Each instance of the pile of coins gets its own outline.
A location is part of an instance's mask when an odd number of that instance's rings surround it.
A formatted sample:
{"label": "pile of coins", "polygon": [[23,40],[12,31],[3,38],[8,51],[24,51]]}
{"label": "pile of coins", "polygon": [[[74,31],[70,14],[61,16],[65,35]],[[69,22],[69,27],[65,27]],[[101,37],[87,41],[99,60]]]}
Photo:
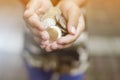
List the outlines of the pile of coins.
{"label": "pile of coins", "polygon": [[43,23],[46,28],[48,32],[50,37],[50,41],[54,41],[67,34],[66,24],[67,26],[66,22],[65,18],[64,18],[60,9],[56,7],[53,7],[49,9],[40,19],[41,23],[42,21]]}

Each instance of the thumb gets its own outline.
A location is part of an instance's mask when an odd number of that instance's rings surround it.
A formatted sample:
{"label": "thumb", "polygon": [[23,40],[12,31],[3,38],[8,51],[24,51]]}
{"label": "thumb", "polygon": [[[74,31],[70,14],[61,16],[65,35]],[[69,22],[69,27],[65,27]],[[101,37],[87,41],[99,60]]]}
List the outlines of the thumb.
{"label": "thumb", "polygon": [[68,13],[68,21],[67,28],[69,33],[74,35],[76,33],[76,29],[78,24],[78,20],[80,15],[80,11],[77,7],[77,9],[75,8],[73,8],[69,10]]}

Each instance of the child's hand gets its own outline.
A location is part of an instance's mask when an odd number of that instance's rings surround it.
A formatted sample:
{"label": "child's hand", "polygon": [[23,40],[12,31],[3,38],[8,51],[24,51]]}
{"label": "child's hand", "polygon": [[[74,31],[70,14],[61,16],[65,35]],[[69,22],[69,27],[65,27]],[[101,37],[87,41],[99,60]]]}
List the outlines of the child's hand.
{"label": "child's hand", "polygon": [[24,14],[24,18],[28,24],[29,25],[28,27],[35,36],[36,41],[38,41],[39,42],[41,47],[45,49],[47,51],[53,51],[53,50],[66,48],[72,45],[77,38],[78,38],[80,34],[84,29],[85,24],[84,22],[84,18],[80,11],[80,8],[71,0],[61,0],[57,6],[58,7],[60,8],[64,16],[67,21],[68,22],[67,27],[69,34],[52,43],[50,43],[48,39],[49,39],[49,35],[42,23],[40,22],[39,17],[39,16],[43,16],[41,15],[43,14],[49,9],[53,6],[50,0],[31,0],[27,6]]}
{"label": "child's hand", "polygon": [[57,41],[52,44],[51,44],[50,48],[49,46],[45,49],[48,51],[52,51],[53,50],[66,48],[71,46],[74,42],[80,35],[83,30],[84,30],[85,26],[84,18],[82,12],[81,14],[80,9],[74,2],[67,0],[63,1],[65,0],[63,0],[56,6],[60,8],[63,14],[63,15],[67,21],[68,23],[67,22],[67,27],[69,34],[61,38]]}
{"label": "child's hand", "polygon": [[45,29],[45,28],[42,23],[41,21],[40,23],[40,16],[42,16],[47,10],[53,6],[50,0],[30,0],[26,7],[24,14],[24,18],[28,26],[28,27],[33,34],[35,39],[42,45],[43,40],[44,42],[48,40],[49,36],[46,30]]}

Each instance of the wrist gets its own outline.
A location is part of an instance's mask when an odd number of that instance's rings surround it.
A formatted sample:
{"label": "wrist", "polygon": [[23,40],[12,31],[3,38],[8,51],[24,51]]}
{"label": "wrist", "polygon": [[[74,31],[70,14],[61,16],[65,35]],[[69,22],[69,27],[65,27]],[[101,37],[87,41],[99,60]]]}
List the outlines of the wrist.
{"label": "wrist", "polygon": [[61,0],[59,1],[67,2],[71,2],[75,4],[80,7],[84,5],[85,4],[87,0]]}
{"label": "wrist", "polygon": [[78,4],[77,4],[72,0],[60,0],[57,6],[61,8],[62,9],[67,8],[68,9],[72,7],[73,6],[75,6],[79,8]]}

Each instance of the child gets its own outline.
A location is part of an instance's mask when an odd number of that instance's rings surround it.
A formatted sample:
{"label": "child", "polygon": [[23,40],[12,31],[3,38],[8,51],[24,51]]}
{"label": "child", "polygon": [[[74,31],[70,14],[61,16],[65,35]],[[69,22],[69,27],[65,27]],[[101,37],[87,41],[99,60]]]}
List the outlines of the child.
{"label": "child", "polygon": [[[86,68],[86,61],[87,57],[84,51],[82,50],[84,49],[81,50],[81,45],[83,48],[84,44],[79,43],[81,33],[84,31],[85,25],[83,14],[81,11],[80,7],[85,3],[85,0],[51,0],[53,1],[47,0],[30,0],[26,7],[24,14],[24,18],[26,22],[31,33],[28,32],[25,38],[27,38],[25,44],[26,44],[25,47],[26,51],[24,55],[24,57],[26,64],[27,70],[28,68],[29,78],[31,80],[57,80],[83,80],[84,71]],[[67,28],[68,34],[65,36],[51,43],[49,40],[49,35],[44,26],[43,27],[43,23],[39,21],[39,17],[38,15],[42,16],[43,15],[53,6],[55,6],[59,8],[63,14],[67,22]],[[81,51],[83,51],[84,52],[81,56]],[[82,61],[82,62],[80,61],[81,59]],[[77,50],[76,48],[77,45]]]}

